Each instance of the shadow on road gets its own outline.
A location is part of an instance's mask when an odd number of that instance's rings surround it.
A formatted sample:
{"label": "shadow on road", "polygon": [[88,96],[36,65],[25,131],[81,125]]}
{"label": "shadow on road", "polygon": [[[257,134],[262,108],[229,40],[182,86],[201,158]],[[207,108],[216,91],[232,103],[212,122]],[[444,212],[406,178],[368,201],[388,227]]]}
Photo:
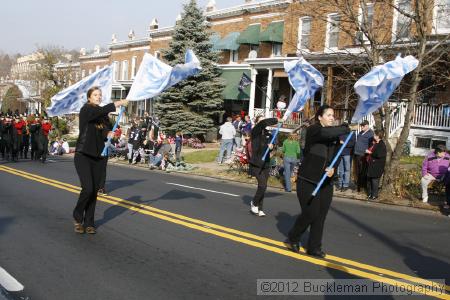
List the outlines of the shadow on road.
{"label": "shadow on road", "polygon": [[[182,191],[180,190],[172,190],[154,199],[142,200],[142,196],[134,196],[125,200],[139,204],[143,204],[150,205],[161,200],[174,200],[176,201],[188,199],[192,199],[196,200],[199,199],[203,199],[206,197],[202,194]],[[103,218],[96,221],[96,226],[99,227],[103,225],[116,218],[129,209],[121,206],[114,205],[106,209],[103,215]],[[133,212],[134,215],[138,212]]]}
{"label": "shadow on road", "polygon": [[[425,255],[419,252],[417,245],[410,245],[411,247],[405,245],[401,245],[398,241],[390,238],[386,235],[372,227],[369,226],[361,222],[357,219],[335,207],[330,208],[338,215],[359,227],[399,254],[404,257],[403,262],[419,277],[427,279],[445,279],[447,282],[450,281],[450,264],[437,258]],[[422,252],[427,250],[422,248]]]}
{"label": "shadow on road", "polygon": [[12,217],[0,217],[0,235],[4,233],[9,225],[11,225],[13,221],[16,218]]}
{"label": "shadow on road", "polygon": [[144,179],[133,180],[129,180],[125,179],[123,180],[107,180],[105,186],[106,184],[106,190],[109,192],[125,187],[129,187],[129,186],[137,184],[137,183],[145,181]]}

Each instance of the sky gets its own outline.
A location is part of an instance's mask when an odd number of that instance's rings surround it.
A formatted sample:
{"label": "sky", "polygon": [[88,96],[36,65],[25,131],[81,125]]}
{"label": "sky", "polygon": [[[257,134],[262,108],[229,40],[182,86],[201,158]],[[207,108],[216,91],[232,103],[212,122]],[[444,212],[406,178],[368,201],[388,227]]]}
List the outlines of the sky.
{"label": "sky", "polygon": [[[189,0],[75,0],[7,0],[2,2],[0,13],[0,52],[11,54],[19,53],[23,55],[33,52],[37,47],[50,45],[61,46],[68,50],[84,48],[93,49],[96,44],[106,48],[111,39],[111,35],[115,33],[119,41],[127,39],[128,32],[133,29],[138,39],[146,36],[149,24],[154,17],[158,19],[160,27],[173,26],[177,16],[182,10],[182,4]],[[220,9],[242,4],[245,0],[216,0],[216,7]],[[209,0],[197,0],[198,5],[203,8]]]}

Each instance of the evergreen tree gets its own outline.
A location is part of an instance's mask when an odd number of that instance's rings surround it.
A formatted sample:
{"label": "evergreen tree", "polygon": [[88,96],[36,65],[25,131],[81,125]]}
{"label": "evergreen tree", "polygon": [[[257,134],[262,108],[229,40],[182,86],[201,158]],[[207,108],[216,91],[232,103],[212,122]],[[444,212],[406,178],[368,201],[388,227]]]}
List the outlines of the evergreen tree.
{"label": "evergreen tree", "polygon": [[164,58],[171,66],[184,63],[184,56],[188,48],[192,49],[201,62],[202,70],[199,74],[181,82],[165,92],[161,94],[155,106],[163,130],[170,133],[180,130],[184,133],[202,136],[216,125],[223,113],[223,104],[222,93],[224,85],[220,77],[221,70],[217,67],[218,54],[212,51],[212,45],[209,41],[211,33],[206,24],[205,19],[195,0],[191,0],[188,4],[184,5],[184,11],[181,19],[176,25],[169,48],[162,53]]}

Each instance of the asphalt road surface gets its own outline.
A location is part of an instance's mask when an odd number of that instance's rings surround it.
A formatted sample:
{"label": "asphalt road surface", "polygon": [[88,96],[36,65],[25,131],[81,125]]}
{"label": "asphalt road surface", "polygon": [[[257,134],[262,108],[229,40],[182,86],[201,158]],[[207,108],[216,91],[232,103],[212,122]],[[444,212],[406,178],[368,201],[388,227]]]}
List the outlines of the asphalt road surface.
{"label": "asphalt road surface", "polygon": [[[450,218],[435,213],[335,198],[326,221],[323,248],[327,254],[325,260],[291,252],[284,243],[287,233],[301,210],[295,194],[268,189],[265,200],[266,217],[257,217],[249,214],[249,204],[257,187],[250,185],[233,183],[200,177],[112,165],[108,166],[107,186],[108,196],[99,198],[96,213],[97,235],[80,235],[73,232],[72,212],[79,193],[79,182],[71,157],[53,158],[46,164],[28,161],[0,164],[0,283],[12,299],[50,300],[56,299],[212,299],[299,298],[305,282],[318,283],[310,280],[360,279],[384,290],[404,287],[420,291],[418,296],[383,295],[378,297],[385,299],[450,298],[449,294],[442,294],[434,283],[444,279],[450,284]],[[331,295],[313,296],[303,294],[302,299],[335,299]],[[273,292],[265,297],[257,294]],[[450,285],[443,287],[450,293]],[[284,292],[292,295],[279,297]]]}

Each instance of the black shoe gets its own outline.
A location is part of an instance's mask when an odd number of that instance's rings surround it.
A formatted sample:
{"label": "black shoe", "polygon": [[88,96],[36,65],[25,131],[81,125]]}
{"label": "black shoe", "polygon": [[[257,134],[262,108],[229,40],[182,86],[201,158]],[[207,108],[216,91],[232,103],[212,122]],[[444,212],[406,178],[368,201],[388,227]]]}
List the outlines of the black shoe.
{"label": "black shoe", "polygon": [[320,258],[325,258],[326,254],[321,250],[317,250],[313,251],[308,251],[306,252],[308,255]]}
{"label": "black shoe", "polygon": [[295,242],[290,240],[289,238],[287,241],[287,243],[289,246],[289,247],[293,252],[298,253],[300,252],[300,246],[299,242]]}

